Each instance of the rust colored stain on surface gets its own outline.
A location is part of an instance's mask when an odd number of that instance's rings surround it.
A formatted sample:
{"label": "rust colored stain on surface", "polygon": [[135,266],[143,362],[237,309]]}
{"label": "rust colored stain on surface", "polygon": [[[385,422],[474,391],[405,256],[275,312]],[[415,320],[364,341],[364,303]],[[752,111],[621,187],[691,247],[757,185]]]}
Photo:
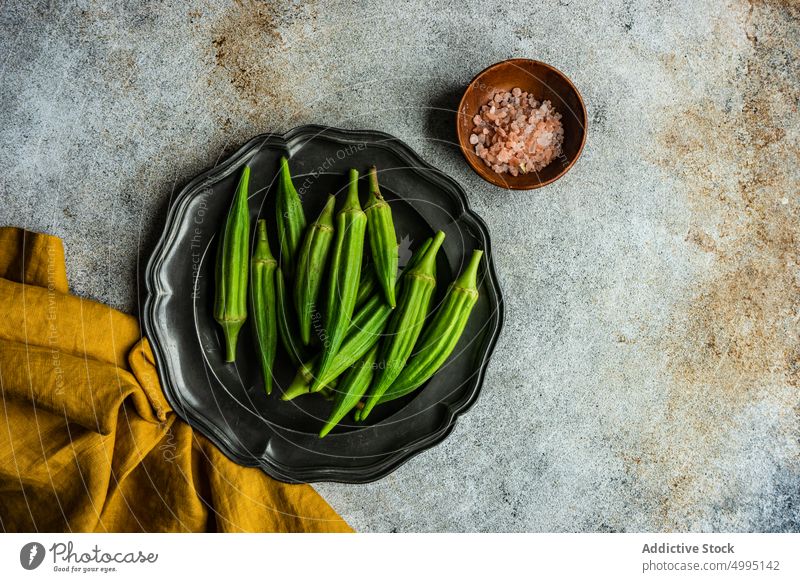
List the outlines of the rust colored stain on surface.
{"label": "rust colored stain on surface", "polygon": [[[797,38],[800,10],[796,4],[759,2],[749,6],[743,32],[750,44],[746,61],[737,65],[737,76],[730,81],[743,88],[741,103],[704,98],[675,109],[659,137],[662,152],[656,161],[682,181],[692,218],[684,238],[704,256],[706,274],[677,313],[660,348],[668,357],[673,382],[668,391],[666,421],[674,432],[658,444],[650,443],[658,452],[655,462],[667,464],[662,476],[659,511],[665,530],[701,518],[690,513],[705,494],[724,498],[727,493],[717,460],[744,410],[766,400],[796,413],[800,371],[800,240],[800,199],[798,195],[799,138],[786,129],[796,127],[797,104],[800,100],[800,51],[792,39]],[[777,23],[793,22],[793,34],[778,34],[771,30]],[[711,45],[702,47],[701,53],[713,50]]]}
{"label": "rust colored stain on surface", "polygon": [[221,21],[215,32],[212,43],[215,53],[216,66],[224,71],[241,97],[257,105],[267,96],[274,97],[276,71],[272,70],[266,55],[282,42],[281,35],[276,29],[274,6],[250,0],[240,0],[233,5],[226,18]]}
{"label": "rust colored stain on surface", "polygon": [[[667,349],[673,356],[676,376],[687,384],[723,385],[728,398],[736,398],[750,391],[754,382],[768,376],[797,385],[797,369],[793,366],[798,346],[797,317],[800,313],[799,246],[800,218],[795,170],[800,162],[798,143],[786,136],[787,115],[800,98],[800,89],[791,81],[800,78],[800,51],[787,39],[770,35],[759,41],[758,29],[770,18],[769,9],[762,14],[756,9],[752,15],[755,32],[753,51],[742,77],[749,86],[741,111],[724,111],[708,100],[691,106],[662,134],[665,150],[674,154],[672,170],[682,176],[688,186],[687,197],[697,223],[690,226],[687,238],[701,249],[715,254],[708,281],[704,282],[685,313],[685,337]],[[727,167],[739,166],[739,173],[731,179],[714,173],[717,159],[724,159]],[[776,59],[784,56],[783,70],[775,67]],[[710,226],[717,231],[715,237],[705,230]]]}
{"label": "rust colored stain on surface", "polygon": [[[431,3],[325,3],[229,0],[222,3],[122,3],[107,7],[5,2],[0,20],[3,55],[0,162],[4,168],[0,222],[63,236],[72,290],[135,313],[141,290],[135,279],[161,229],[167,205],[182,185],[256,134],[308,123],[380,129],[396,135],[461,184],[491,232],[497,269],[504,284],[507,321],[479,400],[447,441],[380,482],[357,487],[328,483],[316,486],[358,531],[651,531],[655,530],[800,531],[800,409],[797,282],[798,170],[798,2],[612,0],[604,11],[587,2],[516,2],[480,31],[464,22],[483,21],[485,2],[466,0],[454,13]],[[592,119],[586,151],[573,171],[534,197],[498,191],[474,175],[452,144],[453,111],[466,83],[485,66],[512,56],[539,58],[568,73],[586,99]]]}
{"label": "rust colored stain on surface", "polygon": [[[246,0],[238,0],[213,24],[210,47],[213,53],[214,69],[210,84],[224,92],[226,84],[234,89],[236,99],[230,99],[226,93],[222,97],[231,110],[230,115],[244,115],[255,121],[269,120],[273,114],[293,114],[301,108],[302,102],[297,96],[297,87],[300,81],[298,69],[289,56],[294,44],[305,42],[305,33],[302,24],[314,19],[313,7],[306,5],[302,7],[287,7],[281,2]],[[300,19],[300,10],[305,11]]]}

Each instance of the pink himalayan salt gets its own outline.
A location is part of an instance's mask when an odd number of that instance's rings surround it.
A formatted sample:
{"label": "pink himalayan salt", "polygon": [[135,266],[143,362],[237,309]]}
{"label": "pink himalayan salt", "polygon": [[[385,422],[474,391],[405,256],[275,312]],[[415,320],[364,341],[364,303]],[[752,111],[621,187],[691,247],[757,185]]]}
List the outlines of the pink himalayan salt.
{"label": "pink himalayan salt", "polygon": [[514,176],[524,173],[540,171],[562,153],[563,135],[561,115],[553,109],[550,101],[539,102],[530,94],[517,87],[509,91],[496,91],[473,119],[474,128],[468,141],[475,147],[475,153],[494,171],[501,174],[507,172]]}

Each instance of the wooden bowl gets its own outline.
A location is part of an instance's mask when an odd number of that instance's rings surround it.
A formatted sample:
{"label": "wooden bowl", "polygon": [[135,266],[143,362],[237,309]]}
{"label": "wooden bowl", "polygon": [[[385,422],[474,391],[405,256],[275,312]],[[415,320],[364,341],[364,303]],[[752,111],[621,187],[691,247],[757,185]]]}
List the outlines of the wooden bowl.
{"label": "wooden bowl", "polygon": [[[564,175],[574,164],[582,152],[586,138],[587,114],[583,100],[577,89],[565,75],[550,65],[532,59],[510,59],[490,66],[482,71],[472,80],[461,99],[457,113],[457,133],[461,150],[471,167],[485,180],[499,187],[517,190],[535,189],[547,185]],[[493,171],[475,152],[474,146],[469,143],[474,117],[497,90],[510,91],[516,87],[531,93],[540,101],[549,100],[556,111],[562,115],[561,121],[564,129],[564,138],[561,155],[540,171],[514,176],[508,173],[499,174]]]}

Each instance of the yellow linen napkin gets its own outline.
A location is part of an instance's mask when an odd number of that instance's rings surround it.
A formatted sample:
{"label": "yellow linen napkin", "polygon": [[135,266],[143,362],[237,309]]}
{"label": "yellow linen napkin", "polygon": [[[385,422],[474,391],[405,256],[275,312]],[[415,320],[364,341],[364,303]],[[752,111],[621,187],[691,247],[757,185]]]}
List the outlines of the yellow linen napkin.
{"label": "yellow linen napkin", "polygon": [[0,528],[6,531],[141,532],[215,531],[248,532],[343,532],[352,530],[309,485],[288,485],[271,479],[258,469],[241,467],[228,459],[209,441],[177,417],[162,394],[150,345],[141,336],[136,318],[96,302],[69,295],[62,242],[57,237],[0,227]]}

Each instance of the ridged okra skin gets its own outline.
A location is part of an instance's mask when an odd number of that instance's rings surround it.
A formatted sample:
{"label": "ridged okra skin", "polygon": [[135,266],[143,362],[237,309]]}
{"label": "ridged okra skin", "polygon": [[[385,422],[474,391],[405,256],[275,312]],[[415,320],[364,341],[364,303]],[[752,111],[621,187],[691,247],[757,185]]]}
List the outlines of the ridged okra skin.
{"label": "ridged okra skin", "polygon": [[250,266],[251,307],[253,330],[265,385],[266,394],[271,394],[273,382],[272,370],[277,346],[277,323],[276,310],[275,271],[277,267],[277,262],[271,252],[267,237],[266,220],[257,221],[256,240]]}
{"label": "ridged okra skin", "polygon": [[312,223],[307,230],[300,249],[295,276],[294,291],[294,299],[297,312],[301,340],[304,345],[309,345],[311,337],[312,317],[317,301],[334,235],[334,213],[335,197],[331,195],[317,220]]}
{"label": "ridged okra skin", "polygon": [[351,169],[349,175],[349,186],[344,204],[336,217],[335,232],[335,241],[330,266],[326,316],[325,335],[319,369],[312,386],[312,391],[318,391],[323,385],[318,379],[325,376],[341,346],[351,321],[355,306],[360,275],[367,218],[360,205],[358,197],[358,171]]}
{"label": "ridged okra skin", "polygon": [[280,251],[280,265],[285,277],[292,278],[294,274],[299,249],[303,233],[306,227],[306,221],[301,201],[298,193],[294,186],[292,181],[287,158],[281,156],[276,205],[276,221]]}
{"label": "ridged okra skin", "polygon": [[223,329],[225,345],[225,362],[235,362],[238,336],[247,316],[248,249],[250,221],[248,198],[250,170],[249,166],[244,166],[232,204],[229,210],[219,239],[215,268],[215,288],[214,317]]}
{"label": "ridged okra skin", "polygon": [[300,365],[307,358],[305,349],[297,333],[296,324],[297,319],[286,284],[282,268],[278,267],[275,272],[276,306],[276,315],[277,321],[278,335],[285,350],[294,365]]}
{"label": "ridged okra skin", "polygon": [[[377,344],[392,312],[391,308],[382,296],[384,292],[380,291],[370,297],[364,305],[359,307],[353,319],[347,335],[331,366],[324,376],[319,379],[322,386],[333,386],[339,375]],[[314,372],[319,366],[319,356],[299,366],[296,376],[281,398],[289,401],[296,396],[311,393],[311,385],[314,379]],[[430,246],[432,239],[427,239],[414,254],[405,269],[412,270]],[[402,288],[402,277],[397,283],[398,293]]]}
{"label": "ridged okra skin", "polygon": [[373,294],[375,290],[379,285],[378,279],[373,266],[371,263],[362,267],[362,271],[358,288],[356,303],[356,307],[363,305]]}
{"label": "ridged okra skin", "polygon": [[381,397],[378,405],[404,396],[414,391],[436,373],[447,360],[455,348],[465,328],[471,313],[480,296],[477,287],[477,273],[483,252],[475,249],[467,267],[450,287],[446,296],[431,322],[425,329],[414,354],[390,387]]}
{"label": "ridged okra skin", "polygon": [[369,352],[353,365],[348,373],[336,388],[333,407],[329,417],[319,434],[320,438],[325,437],[342,419],[349,412],[356,406],[369,387],[375,371],[375,362],[379,346],[375,345]]}
{"label": "ridged okra skin", "polygon": [[429,309],[431,299],[436,286],[436,282],[434,273],[436,256],[445,236],[443,232],[439,230],[427,251],[418,264],[403,275],[403,285],[400,300],[390,320],[385,337],[382,342],[379,358],[380,365],[377,371],[364,408],[359,415],[362,420],[366,418],[385,392],[402,370],[420,334]]}
{"label": "ridged okra skin", "polygon": [[373,165],[369,172],[369,196],[364,208],[367,218],[367,230],[369,238],[371,254],[377,278],[385,294],[386,299],[392,308],[396,307],[395,288],[399,260],[397,239],[390,206],[384,199],[379,188],[376,169]]}
{"label": "ridged okra skin", "polygon": [[354,317],[349,331],[340,349],[325,372],[321,374],[315,372],[319,367],[320,357],[318,356],[300,366],[296,375],[283,397],[285,401],[298,395],[311,392],[311,385],[317,383],[322,386],[330,386],[340,375],[377,344],[384,329],[391,313],[391,309],[381,295],[376,294],[362,307]]}

